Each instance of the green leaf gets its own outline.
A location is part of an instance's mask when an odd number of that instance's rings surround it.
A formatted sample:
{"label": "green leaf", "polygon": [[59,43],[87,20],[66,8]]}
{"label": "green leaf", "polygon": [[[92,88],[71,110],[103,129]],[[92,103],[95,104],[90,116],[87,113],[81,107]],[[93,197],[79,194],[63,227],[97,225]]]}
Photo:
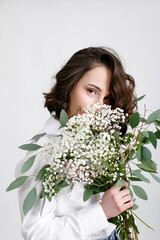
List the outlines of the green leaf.
{"label": "green leaf", "polygon": [[149,136],[148,131],[143,131],[145,132],[140,133],[140,136],[148,138]]}
{"label": "green leaf", "polygon": [[157,145],[157,139],[154,133],[150,131],[148,131],[149,135],[149,137],[150,141],[155,149],[156,149]]}
{"label": "green leaf", "polygon": [[132,185],[133,190],[136,195],[140,198],[144,200],[148,200],[147,194],[146,193],[143,188],[140,187],[135,185]]}
{"label": "green leaf", "polygon": [[18,147],[23,150],[34,151],[39,149],[43,147],[42,146],[35,144],[25,144]]}
{"label": "green leaf", "polygon": [[144,144],[146,144],[150,143],[150,139],[146,137],[145,136],[142,140],[143,145]]}
{"label": "green leaf", "polygon": [[44,198],[45,194],[44,190],[42,189],[41,193],[40,194],[40,199]]}
{"label": "green leaf", "polygon": [[160,126],[160,121],[158,119],[156,122],[155,120],[155,125]]}
{"label": "green leaf", "polygon": [[120,187],[124,186],[124,180],[120,179],[119,179],[116,184],[117,189],[118,188],[122,188]]}
{"label": "green leaf", "polygon": [[150,180],[144,176],[143,175],[140,170],[137,170],[133,171],[133,174],[143,181],[147,183],[150,183]]}
{"label": "green leaf", "polygon": [[133,198],[133,193],[130,187],[130,185],[128,185],[128,188],[130,192],[131,198]]}
{"label": "green leaf", "polygon": [[132,210],[134,210],[138,209],[139,206],[136,204],[135,204],[132,206]]}
{"label": "green leaf", "polygon": [[41,217],[45,204],[46,200],[46,196],[44,196],[41,209],[40,215]]}
{"label": "green leaf", "polygon": [[131,160],[135,158],[134,156],[135,154],[135,150],[132,150],[129,155],[129,160]]}
{"label": "green leaf", "polygon": [[140,161],[142,157],[141,154],[141,145],[136,153],[136,158]]}
{"label": "green leaf", "polygon": [[91,188],[87,188],[84,192],[83,196],[83,200],[84,202],[88,200],[93,194],[93,190]]}
{"label": "green leaf", "polygon": [[148,132],[149,131],[140,133],[139,138],[141,140],[141,144],[142,143],[146,144],[149,143],[150,139],[149,141],[149,136]]}
{"label": "green leaf", "polygon": [[17,188],[24,184],[24,183],[29,176],[23,176],[19,177],[12,182],[8,187],[6,190],[7,192]]}
{"label": "green leaf", "polygon": [[46,168],[50,167],[50,165],[48,164],[44,166],[43,166],[38,173],[35,180],[36,181],[40,180],[43,176],[46,170]]}
{"label": "green leaf", "polygon": [[151,113],[147,119],[146,123],[150,123],[160,119],[160,109],[156,110],[155,112]]}
{"label": "green leaf", "polygon": [[36,201],[37,197],[37,194],[35,186],[28,194],[25,199],[23,205],[23,210],[25,217],[29,211],[34,205]]}
{"label": "green leaf", "polygon": [[141,147],[141,151],[143,158],[149,161],[151,160],[152,156],[151,151],[149,149],[142,145]]}
{"label": "green leaf", "polygon": [[29,170],[32,166],[35,160],[36,156],[35,154],[34,156],[32,156],[26,161],[25,162],[22,167],[21,172],[22,173],[24,173]]}
{"label": "green leaf", "polygon": [[112,135],[114,136],[117,143],[120,144],[120,141],[118,132],[117,131]]}
{"label": "green leaf", "polygon": [[42,134],[38,134],[34,136],[31,140],[35,140],[35,141],[39,139],[45,135],[47,134],[45,133],[40,133]]}
{"label": "green leaf", "polygon": [[66,187],[69,185],[65,180],[63,180],[59,182],[54,188],[56,190]]}
{"label": "green leaf", "polygon": [[151,172],[156,173],[156,170],[154,170],[142,164],[136,164],[136,166],[140,168],[142,170],[147,172]]}
{"label": "green leaf", "polygon": [[132,114],[129,118],[129,122],[132,128],[133,128],[137,127],[140,121],[140,116],[138,112],[136,112]]}
{"label": "green leaf", "polygon": [[157,139],[160,139],[160,130],[158,130],[154,133]]}
{"label": "green leaf", "polygon": [[60,115],[60,119],[61,127],[65,127],[67,122],[68,122],[68,118],[69,120],[67,113],[66,114],[65,110],[62,109]]}
{"label": "green leaf", "polygon": [[160,182],[160,178],[152,173],[150,173],[154,180],[158,182],[159,184]]}
{"label": "green leaf", "polygon": [[128,177],[129,180],[134,181],[142,181],[142,180],[136,177]]}
{"label": "green leaf", "polygon": [[137,102],[143,99],[146,95],[144,95],[134,100],[134,102]]}
{"label": "green leaf", "polygon": [[151,169],[155,171],[157,171],[157,165],[154,161],[150,160],[152,161],[148,161],[144,159],[142,159],[141,162],[142,164]]}
{"label": "green leaf", "polygon": [[122,157],[121,164],[123,165],[126,161],[128,159],[128,155],[126,155],[123,159]]}

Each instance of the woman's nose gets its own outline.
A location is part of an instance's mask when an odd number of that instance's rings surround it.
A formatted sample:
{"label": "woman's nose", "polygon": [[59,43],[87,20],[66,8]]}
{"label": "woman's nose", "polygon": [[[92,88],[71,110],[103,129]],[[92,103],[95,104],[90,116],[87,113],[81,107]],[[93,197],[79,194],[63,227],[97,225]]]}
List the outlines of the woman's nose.
{"label": "woman's nose", "polygon": [[97,99],[96,102],[97,103],[105,104],[105,98],[103,97],[101,97]]}

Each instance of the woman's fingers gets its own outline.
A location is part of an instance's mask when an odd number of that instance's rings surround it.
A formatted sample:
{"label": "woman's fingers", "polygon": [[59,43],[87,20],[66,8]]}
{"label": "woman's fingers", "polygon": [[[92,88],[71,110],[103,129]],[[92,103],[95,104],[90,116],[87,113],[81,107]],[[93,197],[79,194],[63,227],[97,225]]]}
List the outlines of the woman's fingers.
{"label": "woman's fingers", "polygon": [[128,188],[127,188],[123,190],[121,190],[119,194],[120,194],[120,197],[124,197],[131,194],[130,193],[130,192]]}
{"label": "woman's fingers", "polygon": [[[117,183],[116,183],[110,188],[113,189],[117,192],[120,191],[121,188],[124,187],[127,189],[128,185],[129,184],[125,181],[124,180],[124,185],[123,186],[119,188],[117,187]],[[123,191],[123,190],[122,189],[122,191]]]}
{"label": "woman's fingers", "polygon": [[102,202],[100,203],[106,215],[107,219],[114,217],[118,215],[123,212],[129,208],[133,206],[133,202],[131,199],[131,197],[129,189],[127,189],[128,185],[128,183],[124,181],[124,188],[122,191],[121,188],[117,188],[117,183],[113,185],[110,189],[105,192],[102,198]]}
{"label": "woman's fingers", "polygon": [[126,196],[121,198],[122,204],[124,204],[130,201],[132,200],[130,199],[132,199],[130,195],[128,195]]}
{"label": "woman's fingers", "polygon": [[123,212],[132,207],[134,203],[132,200],[128,202],[124,204],[123,204],[122,208],[122,212]]}

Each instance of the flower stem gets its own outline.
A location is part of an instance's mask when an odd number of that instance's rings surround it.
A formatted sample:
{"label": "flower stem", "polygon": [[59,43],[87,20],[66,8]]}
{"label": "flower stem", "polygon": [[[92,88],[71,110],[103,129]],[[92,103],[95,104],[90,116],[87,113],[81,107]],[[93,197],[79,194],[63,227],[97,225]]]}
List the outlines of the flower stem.
{"label": "flower stem", "polygon": [[140,218],[131,210],[130,210],[132,214],[136,217],[145,225],[149,228],[153,230],[154,232],[155,230],[147,224]]}

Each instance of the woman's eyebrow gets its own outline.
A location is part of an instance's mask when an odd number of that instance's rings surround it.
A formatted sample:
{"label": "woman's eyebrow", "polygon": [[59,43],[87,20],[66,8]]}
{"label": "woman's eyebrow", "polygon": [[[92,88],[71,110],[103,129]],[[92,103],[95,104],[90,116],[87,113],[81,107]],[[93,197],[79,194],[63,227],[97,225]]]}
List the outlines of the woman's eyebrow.
{"label": "woman's eyebrow", "polygon": [[100,91],[101,93],[102,89],[97,86],[93,84],[88,84],[88,85],[93,87]]}

